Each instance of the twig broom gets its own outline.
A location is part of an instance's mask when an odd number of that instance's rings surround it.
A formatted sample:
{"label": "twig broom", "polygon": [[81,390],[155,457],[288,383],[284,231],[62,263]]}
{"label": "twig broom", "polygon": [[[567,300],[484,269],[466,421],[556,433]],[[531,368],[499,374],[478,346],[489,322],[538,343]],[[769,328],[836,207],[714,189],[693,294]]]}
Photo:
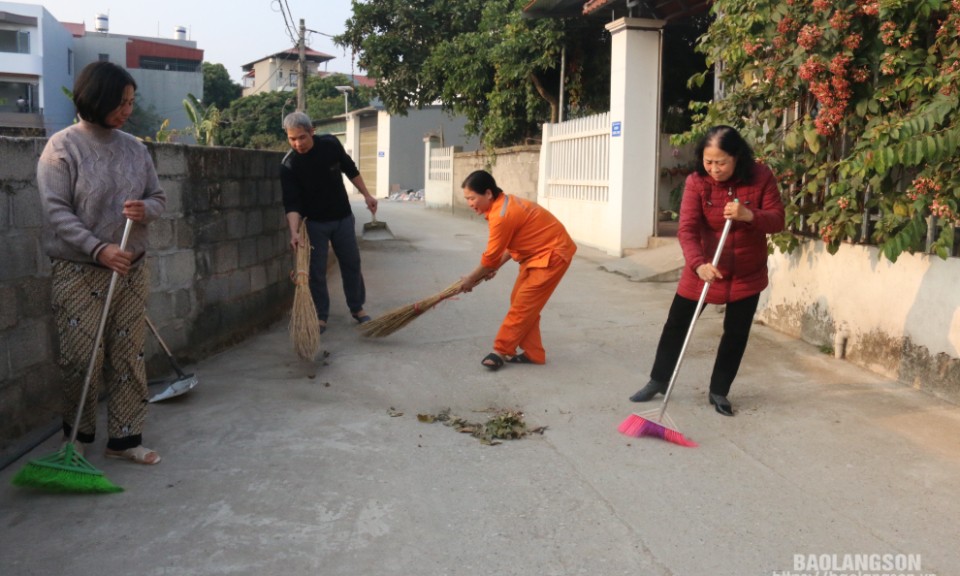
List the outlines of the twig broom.
{"label": "twig broom", "polygon": [[299,241],[296,252],[296,268],[292,275],[292,279],[295,284],[295,293],[289,328],[289,334],[295,351],[300,358],[311,361],[315,358],[320,348],[320,328],[316,310],[309,287],[310,258],[312,249],[306,229],[306,219],[302,218],[298,230]]}
{"label": "twig broom", "polygon": [[[639,414],[633,413],[619,425],[618,431],[625,435],[635,437],[650,436],[657,437],[682,446],[697,447],[697,443],[687,438],[677,430],[675,425],[666,413],[667,405],[684,357],[685,352],[694,330],[698,318],[703,308],[711,282],[705,282],[690,325],[685,338],[666,392],[660,408]],[[715,268],[718,263],[727,237],[733,221],[729,218],[725,224],[712,263]],[[657,413],[656,420],[649,417]]]}
{"label": "twig broom", "polygon": [[462,282],[458,280],[439,293],[414,303],[397,308],[375,319],[359,325],[356,329],[365,337],[383,337],[388,336],[410,324],[413,320],[439,303],[460,293]]}
{"label": "twig broom", "polygon": [[[36,488],[52,492],[67,493],[108,493],[123,492],[122,488],[112,483],[104,474],[85,459],[77,452],[75,444],[98,353],[103,337],[111,303],[119,277],[115,270],[111,276],[83,385],[74,422],[69,440],[59,451],[51,455],[31,461],[12,479],[13,485]],[[134,222],[127,218],[119,248],[124,251]]]}

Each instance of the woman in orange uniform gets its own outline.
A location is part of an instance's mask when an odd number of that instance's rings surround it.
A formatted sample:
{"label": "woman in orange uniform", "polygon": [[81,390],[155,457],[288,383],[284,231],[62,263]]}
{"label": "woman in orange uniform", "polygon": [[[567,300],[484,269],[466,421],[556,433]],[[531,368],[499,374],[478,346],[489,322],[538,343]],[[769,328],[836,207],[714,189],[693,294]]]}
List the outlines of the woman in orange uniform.
{"label": "woman in orange uniform", "polygon": [[540,312],[569,267],[577,248],[561,223],[548,211],[535,203],[504,193],[497,185],[492,175],[485,171],[479,170],[470,174],[462,184],[464,197],[470,208],[487,219],[489,227],[489,241],[478,267],[462,279],[462,292],[470,292],[480,281],[492,278],[503,264],[512,259],[520,263],[520,270],[511,295],[510,308],[494,341],[493,352],[483,359],[482,364],[491,370],[497,370],[506,362],[544,364],[547,358],[541,341],[540,326]]}

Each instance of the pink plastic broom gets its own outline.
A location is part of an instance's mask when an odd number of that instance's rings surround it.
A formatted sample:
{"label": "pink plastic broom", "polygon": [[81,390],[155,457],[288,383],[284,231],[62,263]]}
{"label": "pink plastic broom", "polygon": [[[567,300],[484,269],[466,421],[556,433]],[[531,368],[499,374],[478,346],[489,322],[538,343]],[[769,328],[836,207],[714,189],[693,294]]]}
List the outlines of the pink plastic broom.
{"label": "pink plastic broom", "polygon": [[[676,426],[666,412],[669,399],[682,363],[685,351],[693,333],[695,325],[704,305],[711,282],[705,282],[692,320],[684,341],[674,370],[660,408],[645,412],[632,414],[619,425],[618,431],[625,435],[638,438],[645,436],[657,437],[682,446],[697,447],[697,443],[689,439],[676,429]],[[733,220],[728,219],[725,224],[712,263],[715,268],[718,263]],[[655,414],[656,418],[650,418]]]}

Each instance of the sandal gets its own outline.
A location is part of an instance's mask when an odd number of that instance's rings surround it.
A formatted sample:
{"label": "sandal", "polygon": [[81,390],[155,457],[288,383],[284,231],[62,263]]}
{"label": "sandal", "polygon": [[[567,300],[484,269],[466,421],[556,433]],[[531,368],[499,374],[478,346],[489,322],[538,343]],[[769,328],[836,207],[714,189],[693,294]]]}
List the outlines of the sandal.
{"label": "sandal", "polygon": [[504,364],[504,360],[499,354],[495,353],[490,353],[482,360],[481,364],[485,367],[492,371],[495,371],[501,368]]}
{"label": "sandal", "polygon": [[508,357],[506,360],[506,362],[518,364],[533,364],[535,363],[524,354],[526,353],[521,353],[521,354]]}
{"label": "sandal", "polygon": [[371,321],[371,317],[362,310],[356,313],[351,313],[351,315],[358,323],[362,324]]}
{"label": "sandal", "polygon": [[324,320],[318,320],[319,330],[319,334],[324,334],[326,330],[326,321]]}
{"label": "sandal", "polygon": [[127,460],[146,465],[153,465],[157,464],[161,461],[161,457],[155,450],[149,449],[141,445],[123,450],[116,450],[106,449],[105,456],[109,458]]}

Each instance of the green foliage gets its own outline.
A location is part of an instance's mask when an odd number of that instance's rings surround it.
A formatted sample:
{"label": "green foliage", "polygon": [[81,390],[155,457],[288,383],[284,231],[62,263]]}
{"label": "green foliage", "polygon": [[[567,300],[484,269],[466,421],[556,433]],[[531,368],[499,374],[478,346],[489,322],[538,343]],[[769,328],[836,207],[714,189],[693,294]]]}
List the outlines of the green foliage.
{"label": "green foliage", "polygon": [[219,130],[221,115],[220,110],[213,104],[205,106],[192,94],[188,94],[188,97],[182,101],[191,125],[190,129],[198,145],[203,145],[212,146],[216,145],[217,134]]}
{"label": "green foliage", "polygon": [[314,120],[320,120],[343,115],[344,111],[344,95],[335,88],[338,86],[353,86],[354,90],[347,93],[348,109],[352,111],[359,108],[367,107],[373,95],[372,89],[354,85],[349,76],[342,74],[332,74],[323,78],[315,77],[309,79],[306,88],[307,114]]}
{"label": "green foliage", "polygon": [[335,40],[358,55],[358,64],[379,80],[376,93],[391,114],[405,114],[409,108],[421,108],[439,101],[444,108],[467,118],[469,132],[480,135],[486,147],[509,145],[540,136],[540,123],[557,119],[559,112],[559,69],[562,47],[566,47],[566,85],[570,115],[586,115],[608,109],[609,35],[594,21],[586,19],[523,19],[522,10],[529,0],[353,0],[353,16],[347,22],[346,31]]}
{"label": "green foliage", "polygon": [[242,86],[232,81],[226,68],[221,64],[214,64],[207,62],[202,62],[203,82],[203,100],[206,105],[214,105],[220,110],[225,110],[234,101],[240,98],[242,94]]}
{"label": "green foliage", "polygon": [[[296,103],[296,95],[286,92],[264,92],[259,94],[241,98],[233,102],[222,116],[218,140],[220,145],[226,146],[261,149],[270,148],[285,141],[285,137],[281,125],[283,112],[294,111]],[[256,146],[252,141],[257,135]]]}
{"label": "green foliage", "polygon": [[[756,147],[758,156],[773,168],[788,199],[787,222],[791,230],[820,237],[832,254],[846,241],[875,243],[885,257],[894,262],[900,254],[928,249],[944,258],[954,249],[954,227],[960,224],[960,170],[960,96],[957,91],[960,80],[960,0],[834,0],[715,0],[712,10],[718,16],[700,42],[709,66],[722,63],[718,78],[723,87],[723,98],[708,104],[694,104],[696,124],[676,142],[693,141],[710,126],[720,123],[735,125]],[[788,251],[798,244],[794,234],[775,235],[773,245]],[[705,72],[691,79],[693,85],[705,81]]]}
{"label": "green foliage", "polygon": [[[234,100],[221,114],[217,136],[218,143],[225,146],[283,150],[288,148],[282,126],[282,117],[296,109],[297,96],[295,92],[266,92]],[[306,111],[312,120],[320,120],[344,114],[344,97],[335,87],[339,85],[352,85],[350,77],[340,74],[332,74],[323,78],[309,77],[306,86]],[[348,94],[349,110],[370,106],[371,89],[356,86],[354,92]]]}

